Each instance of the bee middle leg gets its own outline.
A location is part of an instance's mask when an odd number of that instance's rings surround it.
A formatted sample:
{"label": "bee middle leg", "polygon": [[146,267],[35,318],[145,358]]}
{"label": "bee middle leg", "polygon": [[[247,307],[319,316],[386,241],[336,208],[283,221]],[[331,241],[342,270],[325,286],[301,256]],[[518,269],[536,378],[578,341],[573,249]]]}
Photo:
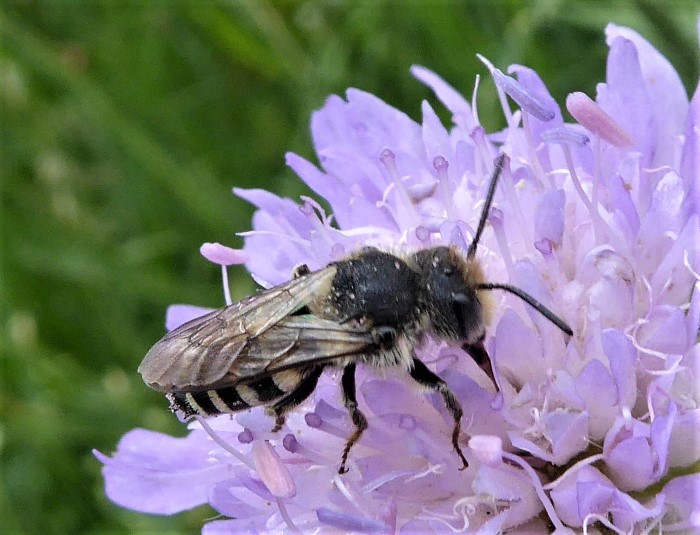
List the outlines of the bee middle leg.
{"label": "bee middle leg", "polygon": [[459,470],[463,470],[468,467],[468,463],[459,445],[459,437],[461,429],[461,419],[463,414],[463,410],[460,403],[443,380],[427,368],[423,362],[414,357],[413,364],[410,374],[413,379],[423,386],[441,394],[447,408],[455,421],[452,436],[452,444],[463,465]]}
{"label": "bee middle leg", "polygon": [[286,414],[309,397],[316,387],[319,378],[323,370],[323,366],[316,366],[302,379],[296,387],[280,400],[271,406],[271,411],[275,416],[275,425],[271,432],[278,432],[285,423]]}
{"label": "bee middle leg", "polygon": [[356,398],[356,390],[355,375],[356,367],[355,363],[350,363],[344,369],[341,381],[344,404],[350,416],[355,427],[355,431],[350,436],[347,440],[342,454],[341,463],[339,470],[339,475],[347,472],[346,464],[349,453],[354,444],[356,444],[368,426],[367,420],[363,413],[359,410]]}

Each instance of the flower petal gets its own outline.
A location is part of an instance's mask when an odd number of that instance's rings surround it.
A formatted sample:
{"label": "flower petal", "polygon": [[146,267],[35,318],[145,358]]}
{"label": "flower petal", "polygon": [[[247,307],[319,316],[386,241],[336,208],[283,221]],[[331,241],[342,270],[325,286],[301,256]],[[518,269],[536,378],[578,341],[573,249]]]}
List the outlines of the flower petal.
{"label": "flower petal", "polygon": [[207,502],[209,490],[215,483],[231,477],[230,465],[213,461],[208,454],[214,445],[204,432],[193,432],[184,438],[174,438],[163,434],[141,429],[134,429],[122,437],[114,456],[110,458],[98,452],[94,453],[104,465],[103,474],[105,479],[107,496],[117,504],[137,511],[168,515],[187,510]]}

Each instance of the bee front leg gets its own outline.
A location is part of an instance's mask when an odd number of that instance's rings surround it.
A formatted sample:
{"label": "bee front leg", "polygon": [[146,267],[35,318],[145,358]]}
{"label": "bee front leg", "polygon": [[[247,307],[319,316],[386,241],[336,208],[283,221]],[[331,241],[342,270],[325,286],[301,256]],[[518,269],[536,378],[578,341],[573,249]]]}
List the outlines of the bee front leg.
{"label": "bee front leg", "polygon": [[427,368],[423,362],[414,357],[413,364],[410,374],[413,379],[423,386],[441,394],[448,410],[452,416],[455,422],[452,435],[452,444],[459,457],[463,464],[460,470],[463,470],[468,467],[468,463],[459,445],[459,437],[461,429],[461,419],[463,414],[463,410],[460,403],[443,380]]}
{"label": "bee front leg", "polygon": [[342,474],[348,471],[345,465],[351,448],[358,441],[368,425],[367,420],[363,413],[358,409],[356,397],[356,390],[355,377],[356,365],[353,363],[347,365],[344,369],[341,382],[343,395],[344,404],[349,413],[355,428],[353,433],[348,439],[343,451],[339,473]]}

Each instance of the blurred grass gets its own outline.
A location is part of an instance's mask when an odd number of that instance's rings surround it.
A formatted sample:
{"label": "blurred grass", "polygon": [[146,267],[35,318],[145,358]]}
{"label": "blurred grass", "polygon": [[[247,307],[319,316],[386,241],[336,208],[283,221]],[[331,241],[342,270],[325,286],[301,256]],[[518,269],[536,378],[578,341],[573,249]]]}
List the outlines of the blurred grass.
{"label": "blurred grass", "polygon": [[[1,174],[0,383],[0,515],[3,533],[193,533],[212,512],[206,508],[165,519],[124,511],[105,500],[99,464],[91,455],[92,447],[111,453],[122,433],[137,426],[183,435],[162,398],[145,387],[135,370],[146,350],[163,334],[163,310],[174,301],[216,306],[222,303],[218,269],[200,258],[197,247],[206,240],[240,246],[234,232],[248,229],[252,209],[229,194],[232,186],[267,188],[295,198],[303,188],[283,164],[287,149],[314,158],[307,128],[311,111],[321,106],[326,96],[352,86],[368,90],[419,119],[420,100],[431,94],[408,75],[412,63],[429,66],[470,96],[476,72],[485,73],[473,55],[479,51],[501,67],[518,62],[536,68],[560,103],[569,91],[582,90],[593,96],[596,83],[604,78],[606,48],[602,29],[608,21],[629,25],[644,34],[673,62],[692,93],[698,80],[697,3],[670,0],[661,11],[653,0],[598,2],[593,0],[424,2],[332,1],[157,2],[15,1],[0,6],[0,170]],[[489,127],[499,126],[495,95],[487,83],[480,93],[480,115]],[[233,270],[235,298],[250,293],[254,287],[244,272]]]}

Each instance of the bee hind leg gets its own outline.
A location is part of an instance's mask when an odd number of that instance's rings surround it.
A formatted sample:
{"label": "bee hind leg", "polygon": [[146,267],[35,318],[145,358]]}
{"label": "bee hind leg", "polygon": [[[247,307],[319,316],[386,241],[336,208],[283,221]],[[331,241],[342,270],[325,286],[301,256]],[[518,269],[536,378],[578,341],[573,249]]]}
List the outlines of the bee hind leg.
{"label": "bee hind leg", "polygon": [[461,430],[461,419],[463,414],[463,410],[460,403],[444,381],[430,370],[427,367],[423,362],[414,357],[412,368],[409,373],[413,379],[423,386],[441,394],[445,403],[446,407],[454,419],[454,426],[452,436],[452,444],[463,465],[459,470],[463,470],[468,467],[468,463],[459,445],[459,437]]}
{"label": "bee hind leg", "polygon": [[341,382],[343,395],[344,404],[350,416],[355,427],[355,431],[351,434],[346,443],[342,454],[341,463],[339,470],[339,475],[347,472],[346,464],[349,453],[354,444],[356,444],[368,426],[367,420],[363,413],[359,410],[356,398],[356,390],[355,377],[356,365],[352,363],[347,365],[344,369]]}
{"label": "bee hind leg", "polygon": [[317,366],[313,368],[304,377],[288,394],[271,406],[269,410],[275,417],[275,425],[271,432],[276,432],[280,430],[285,422],[286,414],[309,397],[316,387],[319,378],[323,370],[323,366]]}

